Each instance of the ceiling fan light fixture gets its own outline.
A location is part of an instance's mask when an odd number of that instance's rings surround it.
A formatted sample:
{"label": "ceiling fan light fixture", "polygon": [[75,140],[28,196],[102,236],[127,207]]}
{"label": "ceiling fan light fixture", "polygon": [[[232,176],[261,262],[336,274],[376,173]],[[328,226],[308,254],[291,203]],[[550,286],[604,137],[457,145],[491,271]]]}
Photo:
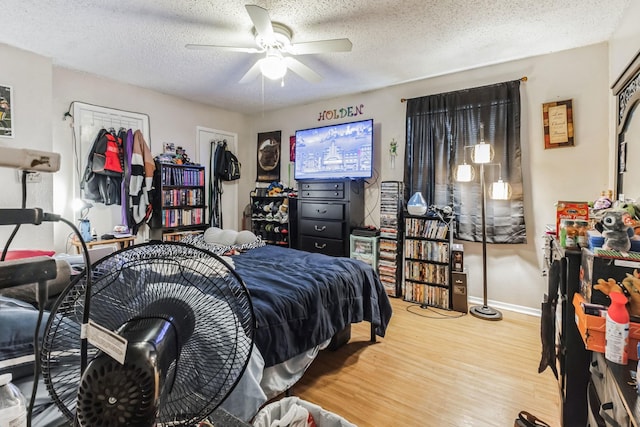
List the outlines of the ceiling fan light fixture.
{"label": "ceiling fan light fixture", "polygon": [[269,52],[266,58],[260,60],[260,69],[262,74],[269,79],[274,80],[282,79],[285,75],[287,71],[287,66],[285,62],[283,57],[277,52]]}
{"label": "ceiling fan light fixture", "polygon": [[256,44],[262,49],[269,50],[270,48],[282,50],[287,50],[291,45],[291,40],[292,34],[290,29],[285,25],[275,22],[271,22],[273,32],[269,36],[265,36],[259,33],[255,27],[254,27],[253,31]]}

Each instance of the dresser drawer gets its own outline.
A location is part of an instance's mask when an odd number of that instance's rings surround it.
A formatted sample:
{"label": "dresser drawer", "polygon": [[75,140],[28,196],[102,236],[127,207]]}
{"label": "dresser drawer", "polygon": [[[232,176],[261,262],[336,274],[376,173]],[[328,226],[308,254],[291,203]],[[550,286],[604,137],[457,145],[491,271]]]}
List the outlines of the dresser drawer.
{"label": "dresser drawer", "polygon": [[305,219],[300,221],[300,232],[302,235],[315,236],[319,237],[341,239],[343,234],[343,222],[329,221],[322,221],[310,219]]}
{"label": "dresser drawer", "polygon": [[303,182],[301,185],[301,191],[329,191],[333,190],[340,191],[344,191],[344,182]]}
{"label": "dresser drawer", "polygon": [[346,256],[344,242],[341,240],[313,237],[301,236],[300,241],[301,250],[311,252],[320,253],[332,256]]}
{"label": "dresser drawer", "polygon": [[344,204],[316,203],[308,203],[302,202],[300,208],[301,217],[308,218],[312,218],[320,220],[344,220]]}
{"label": "dresser drawer", "polygon": [[303,190],[301,193],[301,197],[307,199],[344,199],[344,191],[342,190],[320,191],[322,190]]}

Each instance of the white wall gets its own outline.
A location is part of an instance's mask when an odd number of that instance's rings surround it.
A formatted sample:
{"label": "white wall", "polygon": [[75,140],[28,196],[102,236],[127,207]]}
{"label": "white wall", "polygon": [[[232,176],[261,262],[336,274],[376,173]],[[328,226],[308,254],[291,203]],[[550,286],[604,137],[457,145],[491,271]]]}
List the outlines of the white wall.
{"label": "white wall", "polygon": [[[376,147],[374,152],[379,178],[369,184],[366,197],[367,212],[372,212],[365,223],[379,225],[379,182],[386,180],[403,180],[406,105],[400,102],[400,98],[410,98],[480,86],[527,76],[529,80],[521,84],[522,118],[521,133],[525,207],[528,243],[523,245],[488,245],[489,300],[537,309],[547,286],[541,274],[544,225],[555,223],[555,202],[559,200],[594,200],[608,185],[608,173],[606,161],[608,157],[608,123],[609,105],[607,44],[598,45],[522,60],[405,84],[376,91],[339,98],[253,116],[252,133],[282,129],[283,143],[298,129],[329,124],[317,120],[320,112],[353,105],[364,105],[363,118],[373,118],[376,124]],[[547,101],[572,99],[575,116],[575,146],[544,150],[542,118],[542,104]],[[482,297],[481,244],[465,242],[465,264],[469,271],[469,295],[476,297]],[[399,152],[395,170],[389,167],[389,142],[393,139],[399,142]],[[255,170],[254,147],[250,153],[242,153],[246,162]],[[285,177],[288,164],[288,150],[284,150],[282,170]]]}
{"label": "white wall", "polygon": [[[150,145],[154,156],[162,152],[162,142],[173,142],[178,146],[182,146],[193,161],[197,160],[196,139],[196,127],[201,126],[238,133],[240,145],[250,139],[245,125],[246,116],[141,88],[116,82],[89,74],[58,67],[53,67],[53,149],[64,154],[66,167],[56,175],[56,196],[54,210],[69,218],[73,217],[70,202],[73,191],[73,150],[72,131],[69,120],[63,121],[63,115],[69,108],[70,102],[77,101],[112,108],[147,114],[150,118]],[[91,222],[99,235],[112,231],[113,227],[120,223],[120,206],[107,207],[98,203],[91,211],[111,210],[112,222]],[[60,251],[68,251],[66,243],[70,229],[61,226],[55,228],[55,250]],[[237,214],[237,206],[223,206],[223,211],[232,211]],[[208,159],[198,159],[203,164],[208,164]]]}
{"label": "white wall", "polygon": [[[51,61],[46,58],[2,44],[0,44],[0,56],[1,60],[0,73],[0,84],[13,86],[12,113],[14,121],[15,138],[0,137],[0,147],[25,148],[52,152],[51,123],[51,102],[52,80]],[[51,249],[53,242],[52,230],[54,226],[50,223],[38,225],[22,225],[10,249]],[[0,199],[0,208],[20,208],[22,200],[21,187],[16,169],[0,168],[0,179],[3,189]],[[41,183],[27,185],[27,207],[40,207],[49,213],[52,209],[53,199],[52,192],[54,175],[43,173]],[[0,231],[0,245],[4,246],[13,228],[12,226],[1,226]]]}
{"label": "white wall", "polygon": [[[238,135],[238,145],[247,144],[255,138],[246,127],[247,118],[240,114],[231,112],[87,74],[53,66],[50,59],[0,44],[0,56],[2,60],[2,72],[0,84],[12,86],[14,91],[12,103],[15,122],[15,138],[0,138],[0,146],[28,148],[61,153],[61,170],[54,174],[43,174],[42,183],[27,185],[27,207],[42,207],[46,212],[54,212],[70,220],[74,217],[70,204],[73,196],[73,178],[76,161],[73,151],[72,131],[70,119],[63,120],[64,113],[68,111],[71,102],[78,101],[113,108],[149,114],[152,154],[159,154],[163,142],[173,142],[184,147],[194,160],[196,159],[196,127],[200,126],[227,131]],[[46,249],[61,252],[71,250],[67,244],[71,229],[64,224],[54,224],[46,223],[39,226],[23,226],[12,244],[11,249]],[[0,177],[6,190],[0,200],[0,208],[19,208],[21,201],[21,189],[16,170],[0,168]],[[119,221],[119,207],[107,207],[96,205],[92,210],[112,209],[113,222],[92,223],[99,234],[109,232]],[[0,242],[4,245],[10,235],[12,226],[0,227]],[[223,210],[237,217],[241,214],[236,205],[223,206]],[[233,190],[240,184],[230,183],[228,187]],[[208,159],[199,159],[203,163],[208,163]]]}

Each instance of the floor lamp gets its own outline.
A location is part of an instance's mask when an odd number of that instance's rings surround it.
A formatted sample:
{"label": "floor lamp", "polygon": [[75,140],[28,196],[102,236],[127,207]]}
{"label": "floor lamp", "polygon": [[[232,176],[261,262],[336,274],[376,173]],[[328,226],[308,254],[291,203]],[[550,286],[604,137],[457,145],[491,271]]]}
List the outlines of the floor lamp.
{"label": "floor lamp", "polygon": [[487,320],[502,320],[502,313],[488,305],[487,296],[487,256],[486,221],[486,205],[487,193],[485,185],[485,166],[499,166],[499,180],[491,184],[489,195],[492,199],[501,200],[508,200],[511,195],[511,190],[510,185],[502,180],[501,173],[501,165],[498,163],[491,163],[494,154],[493,147],[484,141],[484,131],[483,124],[480,124],[480,143],[473,145],[464,147],[464,163],[458,166],[456,172],[456,180],[460,182],[469,182],[473,180],[475,176],[475,172],[472,166],[466,163],[466,149],[472,149],[471,157],[472,162],[479,165],[481,200],[482,232],[483,294],[483,304],[471,307],[469,311],[473,316]]}

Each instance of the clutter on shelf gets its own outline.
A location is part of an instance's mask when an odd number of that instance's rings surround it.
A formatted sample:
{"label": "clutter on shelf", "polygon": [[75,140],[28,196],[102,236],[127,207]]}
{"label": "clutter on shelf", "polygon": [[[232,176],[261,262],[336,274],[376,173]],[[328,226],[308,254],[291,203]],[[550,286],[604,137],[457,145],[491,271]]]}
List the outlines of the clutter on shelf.
{"label": "clutter on shelf", "polygon": [[[192,163],[184,147],[178,146],[173,150],[165,145],[165,150],[162,154],[157,155],[155,159],[159,162],[167,164],[188,165],[194,165],[198,163]],[[170,145],[173,146],[173,144]]]}

